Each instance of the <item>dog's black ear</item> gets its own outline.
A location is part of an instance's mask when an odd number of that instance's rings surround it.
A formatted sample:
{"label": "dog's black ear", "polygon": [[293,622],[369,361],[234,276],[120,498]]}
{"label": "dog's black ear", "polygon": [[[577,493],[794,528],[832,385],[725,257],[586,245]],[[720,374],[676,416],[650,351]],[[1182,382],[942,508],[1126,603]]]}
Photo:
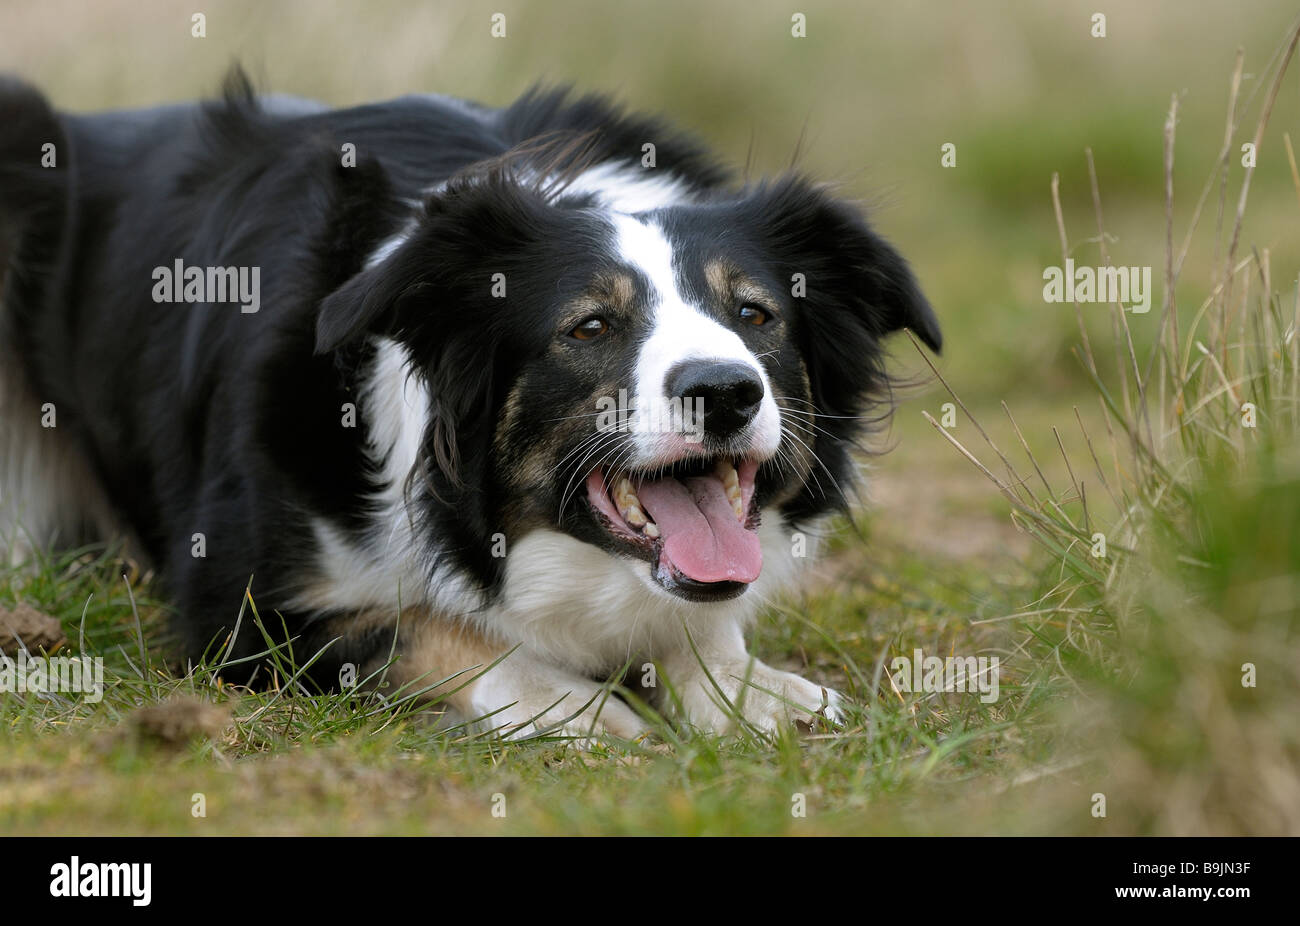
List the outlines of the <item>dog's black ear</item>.
{"label": "dog's black ear", "polygon": [[941,351],[942,337],[935,313],[916,281],[908,265],[898,252],[874,231],[858,209],[801,178],[791,176],[760,188],[750,200],[760,211],[779,257],[803,276],[807,295],[832,325],[850,324],[877,337],[908,327],[934,352]]}
{"label": "dog's black ear", "polygon": [[398,307],[402,300],[417,293],[428,285],[421,277],[418,258],[413,254],[400,251],[413,249],[410,242],[397,253],[361,271],[320,302],[316,323],[315,354],[326,354],[354,341],[366,333],[383,333],[395,327]]}
{"label": "dog's black ear", "polygon": [[[888,388],[882,368],[882,340],[891,333],[907,327],[935,353],[943,345],[938,320],[903,257],[873,230],[858,209],[798,177],[788,177],[756,189],[747,199],[752,227],[765,229],[768,247],[794,300],[798,340],[817,407],[824,415],[861,416],[876,394]],[[850,438],[857,428],[827,422],[825,426]]]}
{"label": "dog's black ear", "polygon": [[[422,326],[428,315],[425,310],[461,304],[462,295],[451,292],[464,285],[475,269],[495,260],[497,270],[541,233],[547,208],[545,196],[517,182],[506,169],[453,178],[442,191],[427,198],[417,223],[394,252],[376,260],[323,300],[317,315],[315,353],[325,354],[368,333],[391,334],[408,324]],[[404,312],[417,298],[423,304],[421,312]]]}

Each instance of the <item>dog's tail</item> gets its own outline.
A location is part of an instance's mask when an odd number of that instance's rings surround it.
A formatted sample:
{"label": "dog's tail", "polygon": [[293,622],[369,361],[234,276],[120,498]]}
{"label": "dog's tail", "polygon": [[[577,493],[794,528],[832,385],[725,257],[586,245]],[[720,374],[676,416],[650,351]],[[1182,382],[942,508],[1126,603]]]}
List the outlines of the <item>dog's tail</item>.
{"label": "dog's tail", "polygon": [[61,121],[40,92],[19,80],[0,74],[0,568],[25,561],[33,550],[57,538],[79,539],[80,535],[64,527],[69,518],[61,499],[50,487],[86,485],[90,477],[84,467],[76,468],[71,455],[50,450],[65,441],[62,430],[41,426],[41,408],[50,398],[33,387],[28,361],[34,352],[31,343],[32,323],[49,316],[52,303],[57,300],[64,241],[70,233],[68,218],[72,195],[69,144]]}
{"label": "dog's tail", "polygon": [[0,190],[0,306],[21,304],[40,305],[58,257],[65,229],[70,194],[69,145],[60,120],[42,93],[16,78],[0,74]]}

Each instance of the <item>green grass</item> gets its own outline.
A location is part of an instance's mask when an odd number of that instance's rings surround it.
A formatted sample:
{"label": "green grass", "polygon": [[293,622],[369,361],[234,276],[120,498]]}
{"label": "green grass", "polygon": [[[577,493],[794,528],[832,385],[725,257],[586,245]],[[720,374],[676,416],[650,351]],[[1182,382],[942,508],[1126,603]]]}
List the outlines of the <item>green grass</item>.
{"label": "green grass", "polygon": [[[1037,712],[1048,699],[1051,682],[1020,686],[1015,659],[1004,674],[1002,701],[988,707],[962,695],[874,697],[876,668],[889,656],[919,648],[968,652],[1007,642],[1000,630],[970,625],[971,591],[979,616],[997,616],[1005,606],[1008,590],[960,567],[885,550],[862,562],[862,539],[845,534],[833,555],[857,563],[831,587],[772,612],[757,633],[756,647],[766,658],[847,688],[862,700],[844,733],[717,738],[662,726],[658,736],[639,744],[599,744],[583,751],[557,737],[519,744],[434,728],[435,711],[414,706],[386,707],[369,696],[311,695],[291,690],[254,692],[221,687],[205,669],[179,676],[154,651],[138,656],[161,623],[161,609],[137,594],[144,642],[113,556],[50,561],[35,579],[10,577],[1,598],[21,600],[59,616],[76,643],[84,607],[87,651],[107,659],[107,693],[100,704],[9,695],[3,702],[4,749],[0,751],[0,823],[9,833],[94,832],[646,832],[751,833],[946,830],[968,824],[910,806],[913,799],[1022,766],[1015,715]],[[196,699],[224,707],[216,734],[205,736],[197,722],[193,742],[157,734],[158,721],[141,708]],[[492,795],[506,794],[506,819],[492,817]],[[193,794],[206,795],[207,817],[191,817]],[[794,795],[805,795],[807,816],[792,815]]]}

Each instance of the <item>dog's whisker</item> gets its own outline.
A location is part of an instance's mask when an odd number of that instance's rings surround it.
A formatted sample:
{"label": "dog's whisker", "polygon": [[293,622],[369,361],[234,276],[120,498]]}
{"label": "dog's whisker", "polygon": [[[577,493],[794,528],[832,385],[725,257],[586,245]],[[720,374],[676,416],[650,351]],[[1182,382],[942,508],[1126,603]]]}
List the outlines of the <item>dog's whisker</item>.
{"label": "dog's whisker", "polygon": [[570,420],[575,420],[596,417],[611,414],[607,411],[595,411],[597,412],[583,413],[575,415],[564,416],[542,419],[542,423]]}
{"label": "dog's whisker", "polygon": [[575,480],[584,480],[586,476],[595,466],[589,464],[592,459],[620,440],[623,435],[616,432],[600,435],[609,438],[603,442],[597,442],[593,448],[586,454],[575,468],[574,474],[567,479],[561,498],[557,519],[562,521],[564,512],[572,495],[581,485],[580,481],[575,484]]}
{"label": "dog's whisker", "polygon": [[[834,475],[812,448],[796,434],[788,429],[783,422],[782,432],[793,440],[798,442],[805,450],[813,462],[818,465],[825,471],[842,498],[846,497]],[[815,466],[808,471],[817,485],[818,490],[824,499],[828,497],[816,474]]]}
{"label": "dog's whisker", "polygon": [[773,399],[779,405],[783,401],[791,401],[810,406],[815,417],[833,420],[847,420],[854,421],[858,420],[867,421],[872,420],[873,416],[867,415],[832,415],[821,412],[813,402],[799,397],[773,395]]}
{"label": "dog's whisker", "polygon": [[784,421],[789,424],[797,426],[806,434],[821,434],[832,440],[842,439],[826,428],[818,424],[811,413],[785,407],[778,404],[778,409],[785,414]]}
{"label": "dog's whisker", "polygon": [[823,436],[831,440],[835,440],[838,438],[832,432],[805,419],[800,420],[792,416],[783,422],[788,426],[796,428],[803,434],[813,439],[819,436]]}
{"label": "dog's whisker", "polygon": [[572,448],[551,468],[550,473],[554,473],[560,469],[567,461],[585,449],[591,444],[608,435],[603,432],[597,432],[586,436],[576,445]]}

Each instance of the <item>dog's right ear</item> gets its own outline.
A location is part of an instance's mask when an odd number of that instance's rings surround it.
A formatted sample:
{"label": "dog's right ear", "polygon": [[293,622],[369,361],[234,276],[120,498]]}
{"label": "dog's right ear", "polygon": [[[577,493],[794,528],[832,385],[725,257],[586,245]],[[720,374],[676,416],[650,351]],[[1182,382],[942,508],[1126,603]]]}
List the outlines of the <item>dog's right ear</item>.
{"label": "dog's right ear", "polygon": [[[455,269],[480,265],[490,257],[501,267],[529,243],[546,233],[548,205],[544,194],[518,183],[508,171],[500,169],[481,176],[471,175],[451,179],[444,190],[427,198],[415,228],[392,253],[373,262],[320,302],[316,328],[315,354],[327,354],[367,333],[388,335],[399,331],[407,320],[418,326],[425,322],[440,288],[445,302],[456,303],[451,291],[465,286],[466,274]],[[418,297],[423,308],[404,312]]]}
{"label": "dog's right ear", "polygon": [[353,341],[366,331],[391,307],[392,287],[386,285],[382,265],[363,270],[321,302],[316,322],[315,354],[320,355],[329,353]]}
{"label": "dog's right ear", "polygon": [[421,267],[430,266],[420,255],[420,241],[413,239],[403,244],[396,252],[364,269],[320,302],[316,323],[315,354],[320,355],[329,353],[354,341],[366,333],[376,334],[389,333],[397,327],[400,307],[404,301],[427,289],[431,284],[422,274]]}

